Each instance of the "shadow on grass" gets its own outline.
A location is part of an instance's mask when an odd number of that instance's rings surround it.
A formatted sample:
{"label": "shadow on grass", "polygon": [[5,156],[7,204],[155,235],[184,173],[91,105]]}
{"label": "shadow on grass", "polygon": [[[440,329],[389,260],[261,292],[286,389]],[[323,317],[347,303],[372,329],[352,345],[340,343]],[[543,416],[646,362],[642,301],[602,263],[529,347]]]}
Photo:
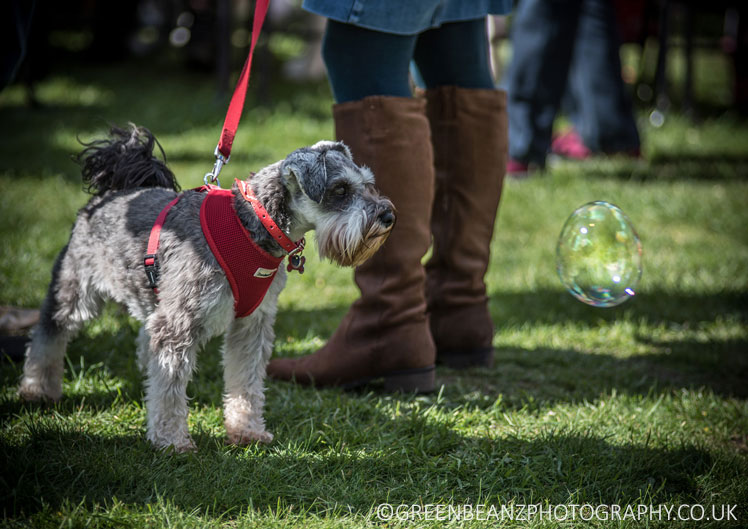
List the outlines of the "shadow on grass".
{"label": "shadow on grass", "polygon": [[[490,305],[495,325],[499,328],[553,326],[561,329],[549,332],[564,332],[562,328],[573,323],[575,329],[596,329],[620,320],[630,322],[634,340],[649,352],[623,357],[607,354],[605,344],[580,344],[580,350],[543,347],[529,348],[498,345],[493,369],[462,372],[445,371],[443,382],[458,385],[456,392],[476,390],[486,395],[503,395],[507,405],[521,407],[532,401],[536,403],[573,402],[592,400],[612,391],[624,394],[648,395],[652,390],[663,392],[676,388],[707,388],[720,395],[748,398],[748,340],[735,338],[713,339],[677,339],[679,333],[692,337],[700,327],[723,318],[748,322],[748,294],[741,292],[690,295],[659,292],[641,293],[625,304],[611,309],[594,308],[575,301],[565,292],[542,291],[530,293],[498,293],[491,296]],[[642,326],[662,328],[670,338],[654,339],[637,331]]]}
{"label": "shadow on grass", "polygon": [[696,325],[728,314],[748,323],[748,291],[735,291],[704,294],[689,294],[658,291],[641,291],[633,298],[621,305],[610,308],[595,308],[577,301],[564,290],[540,290],[531,292],[495,292],[490,294],[489,305],[496,328],[517,325],[548,325],[573,323],[577,327],[598,327],[602,321],[608,323],[623,319],[652,326],[669,325]]}
{"label": "shadow on grass", "polygon": [[704,152],[680,151],[681,146],[669,150],[656,152],[646,159],[637,159],[620,156],[604,157],[595,157],[583,161],[561,160],[551,171],[569,172],[586,175],[597,179],[601,177],[634,182],[647,183],[660,181],[665,182],[680,182],[688,180],[722,182],[732,182],[745,180],[748,176],[748,149],[743,152],[728,150],[721,151],[718,146]]}
{"label": "shadow on grass", "polygon": [[[738,164],[748,166],[748,147],[745,151],[741,153],[732,151],[720,152],[712,152],[696,153],[688,151],[682,152],[675,151],[658,153],[650,160],[650,164],[655,166],[659,165],[674,164],[688,164],[692,163],[703,164]],[[704,175],[705,178],[709,178],[709,175]]]}
{"label": "shadow on grass", "polygon": [[706,344],[694,341],[670,342],[660,344],[663,352],[620,358],[605,354],[591,354],[568,349],[503,347],[497,349],[493,368],[461,371],[443,369],[438,372],[437,383],[446,385],[445,395],[456,403],[487,407],[501,396],[501,403],[511,409],[535,409],[557,403],[593,402],[609,394],[646,396],[669,393],[678,388],[699,390],[703,388],[725,397],[748,398],[748,388],[744,382],[748,377],[748,340],[729,340]]}
{"label": "shadow on grass", "polygon": [[591,433],[545,430],[530,440],[511,435],[498,438],[460,435],[450,428],[413,412],[394,418],[380,414],[371,405],[369,414],[362,413],[343,426],[331,415],[329,424],[316,426],[283,424],[274,444],[266,447],[226,447],[211,435],[197,434],[198,454],[182,455],[156,452],[139,436],[93,436],[77,428],[39,426],[32,428],[30,436],[22,445],[0,442],[4,471],[0,494],[3,512],[11,519],[27,517],[44,509],[54,512],[65,505],[111,506],[113,500],[142,508],[161,500],[186,512],[197,511],[211,518],[247,510],[295,512],[367,514],[378,503],[410,504],[451,502],[455,504],[496,503],[560,503],[626,504],[705,500],[697,478],[708,472],[724,472],[725,461],[716,461],[702,448],[686,444],[667,449],[636,445],[619,446]]}
{"label": "shadow on grass", "polygon": [[716,182],[727,181],[744,181],[748,176],[748,155],[736,155],[732,153],[707,153],[699,154],[674,152],[660,155],[650,162],[649,170],[634,174],[633,178],[645,181],[653,181],[657,180],[670,181],[699,180]]}

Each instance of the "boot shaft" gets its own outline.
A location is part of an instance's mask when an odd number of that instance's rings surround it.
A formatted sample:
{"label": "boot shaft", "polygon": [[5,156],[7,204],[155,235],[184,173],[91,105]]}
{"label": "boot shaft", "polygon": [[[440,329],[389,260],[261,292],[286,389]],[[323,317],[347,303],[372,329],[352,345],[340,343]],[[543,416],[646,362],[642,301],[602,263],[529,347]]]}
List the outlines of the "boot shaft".
{"label": "boot shaft", "polygon": [[495,90],[467,89],[455,87],[443,87],[426,91],[427,113],[432,132],[436,186],[431,226],[434,239],[433,256],[427,266],[429,277],[429,306],[450,305],[469,305],[485,301],[485,286],[483,280],[489,262],[490,248],[505,173],[508,147],[506,93]]}
{"label": "boot shaft", "polygon": [[337,139],[347,144],[351,150],[356,163],[366,165],[373,171],[378,189],[393,202],[398,219],[388,239],[375,255],[355,271],[355,280],[363,294],[356,307],[363,311],[369,310],[380,313],[386,325],[397,325],[405,321],[423,320],[425,316],[425,298],[424,294],[425,274],[421,262],[431,243],[430,222],[434,188],[433,155],[429,124],[425,114],[425,101],[421,99],[381,96],[372,96],[362,100],[335,105],[333,110]]}
{"label": "boot shaft", "polygon": [[385,390],[432,391],[434,387],[435,346],[429,330],[424,290],[425,273],[420,261],[430,246],[430,216],[433,199],[433,158],[428,121],[425,116],[425,102],[418,99],[376,96],[337,105],[333,108],[337,138],[348,145],[356,162],[371,167],[379,190],[392,201],[397,213],[397,221],[387,241],[367,262],[357,268],[354,275],[361,294],[326,345],[314,354],[296,359],[277,359],[268,366],[268,373],[275,378],[322,385],[354,386],[382,379]]}

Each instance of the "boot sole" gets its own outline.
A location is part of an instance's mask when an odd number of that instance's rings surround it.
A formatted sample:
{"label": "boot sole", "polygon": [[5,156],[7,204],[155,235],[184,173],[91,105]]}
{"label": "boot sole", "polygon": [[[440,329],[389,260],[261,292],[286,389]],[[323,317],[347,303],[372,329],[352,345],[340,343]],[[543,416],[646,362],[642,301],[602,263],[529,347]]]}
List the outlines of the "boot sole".
{"label": "boot sole", "polygon": [[494,347],[486,347],[484,348],[456,350],[437,351],[437,363],[441,364],[454,369],[464,369],[474,367],[492,367],[494,358]]}
{"label": "boot sole", "polygon": [[346,383],[341,386],[346,390],[353,390],[368,386],[375,386],[388,393],[429,393],[435,391],[435,366],[432,365],[424,368],[412,369],[393,372],[375,377],[369,377]]}

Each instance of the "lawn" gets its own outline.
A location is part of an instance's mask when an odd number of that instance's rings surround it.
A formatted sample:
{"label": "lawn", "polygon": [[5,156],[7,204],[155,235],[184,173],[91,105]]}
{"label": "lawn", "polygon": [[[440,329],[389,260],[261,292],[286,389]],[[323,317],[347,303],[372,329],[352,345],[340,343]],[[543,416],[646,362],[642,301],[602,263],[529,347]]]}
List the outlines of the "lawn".
{"label": "lawn", "polygon": [[[523,506],[618,506],[622,509],[662,505],[698,520],[677,522],[676,527],[746,527],[748,517],[748,126],[729,111],[710,114],[694,124],[672,111],[662,128],[650,127],[641,108],[645,161],[598,159],[583,164],[564,162],[531,179],[506,182],[493,245],[488,280],[497,354],[494,368],[460,371],[438,368],[438,392],[422,396],[310,389],[268,381],[266,421],[276,438],[271,445],[242,448],[225,446],[221,412],[222,377],[217,339],[199,356],[199,371],[188,389],[192,398],[190,424],[199,452],[185,455],[154,451],[145,440],[143,385],[133,355],[137,324],[115,305],[84,330],[69,346],[62,402],[48,407],[19,402],[14,393],[21,366],[4,358],[0,364],[0,497],[4,527],[361,527],[365,526],[480,527],[670,527],[665,514],[605,521],[601,511],[591,521],[523,517]],[[78,150],[77,138],[89,140],[105,132],[108,123],[136,122],[157,135],[183,188],[199,185],[210,166],[227,102],[216,96],[210,75],[187,72],[170,60],[158,59],[103,65],[73,63],[57,66],[37,88],[42,108],[27,109],[22,88],[14,85],[0,95],[0,304],[37,307],[44,296],[54,258],[66,241],[78,207],[87,200],[71,155]],[[619,307],[601,310],[583,305],[563,290],[555,272],[555,243],[564,221],[577,206],[593,200],[608,200],[622,207],[637,227],[644,249],[644,272],[637,296]],[[242,177],[296,148],[333,135],[328,87],[323,84],[277,85],[262,104],[251,95],[224,178]],[[292,275],[280,301],[275,355],[310,354],[324,342],[357,295],[351,272],[321,261],[310,250],[305,275]],[[697,86],[697,97],[708,100],[710,77]],[[515,519],[490,517],[501,509],[515,509]],[[402,520],[388,518],[387,504],[401,508]]]}

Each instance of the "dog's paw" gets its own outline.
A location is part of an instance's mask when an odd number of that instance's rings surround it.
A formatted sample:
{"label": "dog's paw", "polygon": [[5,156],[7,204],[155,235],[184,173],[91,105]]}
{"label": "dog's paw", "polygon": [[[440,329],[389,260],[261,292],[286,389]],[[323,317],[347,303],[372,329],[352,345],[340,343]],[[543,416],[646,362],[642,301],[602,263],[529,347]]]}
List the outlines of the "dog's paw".
{"label": "dog's paw", "polygon": [[189,434],[183,435],[180,434],[168,436],[164,435],[156,435],[152,432],[148,433],[147,438],[154,448],[167,452],[172,450],[177,453],[197,452],[197,447]]}
{"label": "dog's paw", "polygon": [[192,439],[190,439],[186,442],[172,445],[175,452],[180,453],[190,453],[197,452],[197,447]]}
{"label": "dog's paw", "polygon": [[27,377],[24,377],[19,386],[17,393],[22,399],[31,402],[56,402],[60,400],[62,395],[62,388],[54,388],[54,389],[46,387],[36,379]]}
{"label": "dog's paw", "polygon": [[170,443],[168,442],[160,442],[150,441],[154,448],[166,452],[173,451],[176,453],[191,453],[197,451],[197,447],[192,439],[188,439]]}
{"label": "dog's paw", "polygon": [[258,442],[267,444],[273,440],[273,434],[267,431],[260,431],[250,430],[235,431],[228,431],[227,444],[238,445],[246,445],[253,444]]}

